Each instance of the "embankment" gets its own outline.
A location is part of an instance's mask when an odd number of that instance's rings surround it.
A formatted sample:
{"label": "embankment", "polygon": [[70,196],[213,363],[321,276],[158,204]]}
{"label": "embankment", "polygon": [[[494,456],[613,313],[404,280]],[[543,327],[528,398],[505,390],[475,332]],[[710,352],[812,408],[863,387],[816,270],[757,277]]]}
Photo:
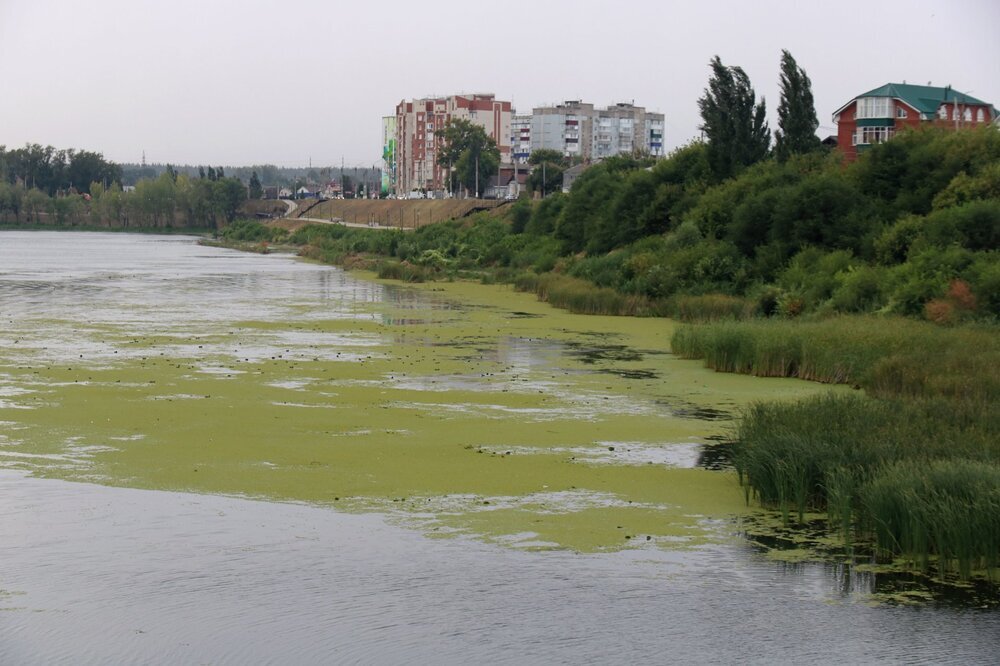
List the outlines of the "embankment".
{"label": "embankment", "polygon": [[363,199],[351,200],[346,199],[322,201],[317,203],[310,200],[301,200],[298,210],[293,214],[295,218],[301,217],[335,221],[339,220],[351,224],[371,224],[375,225],[408,228],[414,228],[450,219],[460,218],[477,211],[495,208],[506,203],[502,201],[475,199],[419,200],[369,200]]}

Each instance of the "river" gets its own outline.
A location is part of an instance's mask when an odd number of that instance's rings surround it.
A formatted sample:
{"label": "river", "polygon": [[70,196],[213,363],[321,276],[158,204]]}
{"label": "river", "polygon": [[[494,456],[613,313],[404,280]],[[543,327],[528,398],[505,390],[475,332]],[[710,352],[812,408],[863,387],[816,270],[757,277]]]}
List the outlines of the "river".
{"label": "river", "polygon": [[59,232],[2,232],[0,247],[0,663],[802,663],[994,663],[1000,648],[1000,614],[974,595],[943,595],[918,584],[902,604],[897,581],[844,564],[784,558],[744,535],[754,518],[731,471],[713,471],[717,443],[742,405],[756,399],[791,399],[828,389],[802,382],[720,375],[668,355],[669,321],[568,315],[504,288],[469,285],[392,286],[278,255],[255,255],[199,246],[191,237]]}

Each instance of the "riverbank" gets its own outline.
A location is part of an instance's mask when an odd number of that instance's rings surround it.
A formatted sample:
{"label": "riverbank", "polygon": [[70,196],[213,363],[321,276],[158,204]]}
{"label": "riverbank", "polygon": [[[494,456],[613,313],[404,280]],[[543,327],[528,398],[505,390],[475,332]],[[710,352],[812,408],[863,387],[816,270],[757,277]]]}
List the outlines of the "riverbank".
{"label": "riverbank", "polygon": [[[901,557],[907,567],[943,578],[993,575],[1000,557],[1000,543],[993,536],[1000,528],[981,517],[997,515],[992,480],[1000,479],[1000,426],[1000,345],[994,324],[944,326],[901,317],[862,315],[797,320],[753,317],[743,300],[718,296],[675,299],[673,305],[686,311],[689,320],[710,322],[681,328],[672,337],[672,350],[683,358],[704,359],[708,367],[721,372],[796,378],[863,389],[867,397],[824,399],[795,406],[757,405],[746,412],[733,438],[733,456],[743,484],[760,504],[779,509],[786,519],[802,523],[818,511],[829,516],[844,545],[860,552],[873,550],[884,563]],[[418,282],[441,275],[449,260],[426,249],[420,264],[390,260],[405,239],[395,236],[305,229],[289,238],[302,244],[302,254],[316,260],[375,270],[379,278]],[[552,273],[516,281],[518,289],[535,292],[539,299],[578,313],[629,315],[671,312],[671,307],[598,287],[577,278]],[[468,273],[484,283],[510,277],[501,270]]]}
{"label": "riverbank", "polygon": [[757,321],[682,327],[673,335],[672,348],[683,357],[704,359],[706,366],[721,371],[767,376],[796,376],[821,381],[851,384],[869,396],[822,397],[791,405],[757,404],[743,415],[733,439],[733,459],[743,485],[762,504],[779,508],[787,520],[803,523],[806,512],[825,511],[847,545],[859,549],[873,548],[883,561],[901,559],[906,567],[946,578],[995,577],[1000,561],[1000,337],[993,326],[942,327],[919,321],[870,317],[840,318],[813,322]]}

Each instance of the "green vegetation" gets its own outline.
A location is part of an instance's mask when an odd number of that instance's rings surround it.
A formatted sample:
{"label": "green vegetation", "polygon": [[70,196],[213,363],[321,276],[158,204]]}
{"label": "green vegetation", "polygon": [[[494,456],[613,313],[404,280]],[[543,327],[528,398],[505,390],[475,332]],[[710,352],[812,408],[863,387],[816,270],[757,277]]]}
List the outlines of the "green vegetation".
{"label": "green vegetation", "polygon": [[442,140],[438,156],[439,163],[448,165],[452,170],[453,180],[448,189],[456,192],[456,185],[477,196],[485,191],[490,178],[497,173],[500,161],[500,152],[494,139],[488,136],[482,126],[463,119],[453,119],[441,130]]}
{"label": "green vegetation", "polygon": [[784,160],[794,154],[804,154],[818,150],[820,142],[815,133],[819,126],[811,90],[811,82],[807,74],[797,63],[789,51],[782,50],[780,82],[781,86],[780,101],[778,108],[778,120],[779,128],[775,133],[775,155],[780,160]]}
{"label": "green vegetation", "polygon": [[565,157],[560,151],[552,149],[536,149],[530,153],[529,163],[532,167],[527,183],[529,191],[537,192],[542,196],[562,191],[563,171],[571,165],[569,158]]}
{"label": "green vegetation", "polygon": [[991,325],[944,328],[929,323],[897,317],[839,316],[823,320],[801,321],[766,319],[737,322],[733,321],[683,327],[676,331],[672,339],[672,350],[681,357],[704,359],[707,366],[718,371],[770,376],[796,377],[813,381],[856,384],[872,395],[883,397],[944,397],[974,401],[985,401],[1000,398],[1000,337]]}
{"label": "green vegetation", "polygon": [[903,318],[842,317],[812,322],[779,321],[727,322],[680,328],[672,338],[674,352],[689,358],[704,358],[707,366],[721,371],[770,376],[786,376],[856,385],[871,396],[827,396],[795,404],[758,404],[746,412],[735,434],[734,462],[747,491],[764,504],[779,507],[787,517],[795,510],[801,523],[805,511],[825,509],[851,543],[874,543],[882,554],[902,556],[924,571],[935,561],[941,576],[953,569],[964,578],[976,570],[995,569],[1000,559],[997,512],[1000,482],[1000,339],[992,326],[946,328]]}
{"label": "green vegetation", "polygon": [[716,176],[721,180],[735,175],[743,168],[761,160],[767,155],[770,143],[770,133],[766,120],[766,107],[763,99],[758,105],[755,100],[755,93],[745,72],[738,66],[725,67],[716,55],[710,63],[713,73],[703,97],[697,101],[703,121],[702,129],[708,139],[708,159]]}
{"label": "green vegetation", "polygon": [[105,160],[102,154],[74,149],[58,150],[51,146],[42,147],[38,144],[26,144],[24,148],[7,150],[5,146],[0,145],[0,182],[10,185],[19,184],[22,190],[37,190],[48,196],[54,196],[58,193],[72,190],[81,193],[88,193],[92,182],[102,183],[121,182],[123,170],[117,165]]}
{"label": "green vegetation", "polygon": [[933,561],[942,577],[953,569],[966,579],[976,570],[995,570],[1000,560],[1000,423],[996,409],[981,404],[944,399],[906,400],[874,400],[859,396],[827,396],[792,404],[759,404],[747,410],[737,429],[734,462],[746,491],[765,504],[779,507],[787,517],[794,510],[800,522],[807,510],[826,510],[849,543],[873,543],[884,556],[901,556],[918,569],[927,570]]}
{"label": "green vegetation", "polygon": [[1000,132],[990,127],[956,133],[932,128],[903,133],[846,166],[836,154],[808,152],[737,167],[735,177],[719,182],[708,145],[696,142],[657,162],[631,157],[611,158],[584,171],[571,192],[405,233],[313,227],[292,235],[316,257],[351,264],[389,262],[380,274],[414,280],[466,277],[506,281],[573,312],[675,316],[690,323],[673,337],[673,351],[723,371],[851,384],[866,394],[818,399],[795,405],[762,404],[748,410],[735,436],[735,462],[749,495],[790,515],[825,510],[852,546],[873,546],[883,557],[901,557],[913,567],[966,577],[997,567],[996,481],[1000,473],[1000,339],[995,329],[1000,312]]}
{"label": "green vegetation", "polygon": [[691,298],[718,295],[746,302],[730,309],[734,316],[798,317],[864,313],[897,314],[951,324],[977,320],[994,321],[1000,314],[1000,197],[1000,132],[990,127],[956,133],[932,128],[904,133],[866,152],[858,162],[844,166],[839,156],[821,151],[760,162],[716,185],[707,144],[694,143],[659,161],[620,155],[590,167],[576,180],[571,192],[507,206],[495,213],[432,225],[415,233],[385,237],[385,231],[308,231],[297,236],[335,258],[370,253],[418,265],[426,251],[437,251],[431,276],[453,278],[460,272],[492,273],[495,278],[524,282],[523,273],[559,273],[649,304],[644,313],[682,314],[678,304],[692,305]]}
{"label": "green vegetation", "polygon": [[220,228],[235,219],[239,206],[247,197],[247,189],[239,179],[225,177],[223,168],[209,167],[208,174],[195,179],[177,172],[168,164],[161,174],[139,180],[131,191],[122,188],[123,172],[121,166],[105,161],[101,154],[28,144],[23,149],[7,150],[0,145],[0,224],[43,224],[84,228],[149,228],[168,229],[181,227],[192,229]]}

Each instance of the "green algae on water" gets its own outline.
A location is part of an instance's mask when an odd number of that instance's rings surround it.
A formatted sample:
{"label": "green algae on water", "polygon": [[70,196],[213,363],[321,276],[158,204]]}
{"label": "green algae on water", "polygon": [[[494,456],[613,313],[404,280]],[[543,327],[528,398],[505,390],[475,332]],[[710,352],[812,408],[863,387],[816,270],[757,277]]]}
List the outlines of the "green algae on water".
{"label": "green algae on water", "polygon": [[748,511],[734,475],[690,467],[688,453],[726,430],[726,420],[690,417],[694,414],[732,414],[753,400],[797,398],[823,389],[799,381],[718,374],[669,354],[670,321],[568,314],[502,287],[457,283],[410,289],[386,286],[382,300],[298,302],[281,307],[282,316],[208,317],[193,296],[183,320],[159,321],[154,302],[133,318],[76,319],[48,311],[12,324],[5,336],[18,339],[0,350],[0,418],[5,424],[0,463],[43,476],[132,487],[244,496],[385,513],[434,534],[464,534],[518,547],[591,551],[691,545],[725,535],[719,525]]}

